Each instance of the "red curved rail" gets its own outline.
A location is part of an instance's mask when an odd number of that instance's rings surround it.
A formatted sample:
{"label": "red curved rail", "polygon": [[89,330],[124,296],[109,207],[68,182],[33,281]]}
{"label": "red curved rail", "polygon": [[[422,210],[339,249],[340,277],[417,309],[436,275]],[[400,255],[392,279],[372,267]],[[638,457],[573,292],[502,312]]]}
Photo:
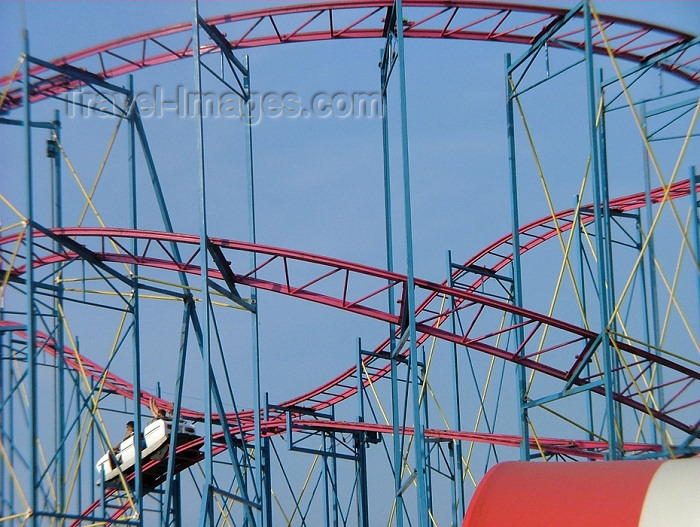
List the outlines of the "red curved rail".
{"label": "red curved rail", "polygon": [[[378,38],[384,36],[384,16],[393,2],[386,0],[340,0],[332,2],[282,6],[216,16],[207,19],[208,24],[217,28],[227,38],[233,50],[286,43],[355,38]],[[404,36],[411,38],[434,38],[502,42],[531,45],[567,15],[567,9],[514,3],[465,0],[404,0],[403,7],[405,21]],[[148,67],[178,60],[192,56],[192,25],[188,22],[144,32],[97,45],[53,60],[52,64],[76,69],[97,79],[107,80]],[[686,45],[694,42],[694,35],[648,23],[600,14],[600,21],[616,57],[638,63],[644,63],[665,54],[658,64],[663,69],[697,84],[700,80],[700,51]],[[30,70],[32,101],[54,97],[77,88],[83,83],[68,72],[59,73],[35,64]],[[584,19],[579,13],[549,41],[549,46],[573,49],[584,49]],[[0,77],[0,93],[9,90],[0,113],[9,111],[22,105],[21,75]],[[605,55],[607,51],[597,26],[593,20],[594,53]],[[211,44],[202,45],[202,53],[217,52],[218,48]]]}
{"label": "red curved rail", "polygon": [[[521,256],[544,242],[572,229],[577,221],[575,209],[570,209],[534,221],[522,227],[519,232],[521,241]],[[475,266],[487,269],[492,272],[497,272],[511,263],[513,259],[512,248],[512,235],[508,234],[504,236],[478,253],[466,262],[464,266]],[[690,180],[682,180],[666,188],[659,187],[650,191],[649,198],[651,204],[658,204],[665,200],[673,200],[690,195]],[[610,212],[614,214],[637,210],[645,206],[647,197],[645,191],[634,194],[610,200]],[[580,225],[591,224],[594,220],[592,205],[581,206],[578,221]],[[489,277],[483,276],[468,286],[469,290],[477,290]],[[700,193],[700,184],[696,184],[696,190]]]}
{"label": "red curved rail", "polygon": [[[597,334],[569,323],[470,292],[423,280],[416,280],[416,298],[422,298],[421,309],[416,318],[416,327],[419,334],[437,338],[516,363],[554,378],[580,385],[588,384],[592,380],[571,377],[582,360],[596,344]],[[238,284],[318,303],[400,326],[403,317],[375,306],[389,288],[398,289],[397,298],[402,298],[406,283],[406,276],[367,266],[301,252],[221,239],[210,239],[211,243],[226,254],[227,259],[237,260],[237,253],[255,252],[262,263],[256,268],[238,274],[229,269]],[[103,263],[117,262],[199,275],[199,267],[190,263],[197,259],[199,240],[198,236],[106,228],[68,228],[51,231],[37,231],[35,267],[84,258],[88,250],[90,261]],[[616,342],[615,346],[631,357],[630,362],[643,366],[654,364],[666,368],[665,381],[683,387],[682,392],[700,380],[700,373],[690,365],[684,365],[623,342]],[[515,330],[523,330],[525,344],[547,331],[549,343],[547,348],[528,353],[523,350],[510,350],[500,345]],[[675,418],[674,414],[700,401],[683,399],[683,406],[650,411],[655,417],[687,433],[693,433],[696,422]],[[442,298],[455,298],[456,310],[466,320],[465,329],[455,333],[443,328],[441,322],[451,313],[443,310],[439,303]],[[622,393],[615,394],[615,398],[623,404],[642,412],[647,410],[641,393],[635,393],[630,384]],[[523,322],[507,324],[499,330],[480,333],[477,328],[480,321],[491,315],[499,320],[519,316]],[[81,255],[70,249],[56,251],[48,244],[42,247],[41,241],[47,234],[66,247],[81,247]],[[166,245],[176,243],[185,263],[175,261]],[[135,255],[128,248],[134,238],[148,242]],[[0,239],[0,247],[15,243],[19,234]],[[222,280],[223,276],[219,269],[211,269],[211,278]],[[12,269],[13,277],[20,277],[24,271],[24,266]],[[113,244],[122,249],[119,253],[105,251]],[[557,366],[563,360],[571,365],[568,370]],[[307,402],[320,403],[312,397],[308,397]],[[604,393],[600,387],[593,391]]]}
{"label": "red curved rail", "polygon": [[[104,389],[127,399],[133,400],[133,385],[125,379],[105,370],[83,354],[79,354],[72,348],[64,345],[63,354],[65,365],[77,372],[84,372],[97,386],[104,381]],[[607,443],[601,441],[579,440],[560,438],[530,438],[533,448],[542,447],[544,451],[550,454],[558,454],[597,459],[603,459],[603,454],[596,451],[607,449]],[[292,421],[293,428],[297,430],[322,430],[333,429],[345,432],[375,432],[385,434],[393,434],[393,426],[361,422],[345,422],[330,420],[312,420],[298,414]],[[514,435],[474,432],[455,430],[425,429],[426,436],[435,439],[454,439],[516,447],[520,444],[521,436]],[[253,410],[245,410],[237,413],[233,412],[225,414],[232,435],[237,436],[243,432],[245,441],[251,441],[254,430]],[[261,423],[262,435],[267,436],[278,435],[287,431],[287,422],[280,410],[272,410],[269,418]],[[43,352],[58,358],[58,351],[53,340],[47,335],[37,331],[36,338]],[[142,407],[147,408],[151,400],[155,400],[158,407],[169,410],[173,404],[152,394],[145,390],[141,390],[139,400]],[[628,442],[625,446],[627,452],[656,452],[661,450],[661,445]],[[0,320],[0,327],[13,330],[15,338],[26,340],[26,334],[20,324],[5,320]],[[177,453],[187,452],[194,453],[203,447],[203,438],[178,446]],[[202,422],[205,415],[200,411],[181,407],[181,415],[184,419]],[[215,441],[214,451],[217,455],[226,448],[222,441]],[[401,432],[410,435],[414,433],[413,427],[404,427]],[[150,462],[143,467],[145,472],[157,463]],[[296,408],[286,402],[280,407]],[[223,432],[219,432],[214,439],[219,439]],[[214,415],[214,421],[219,422],[218,416]],[[193,460],[197,456],[188,456]]]}
{"label": "red curved rail", "polygon": [[[532,448],[541,447],[546,453],[591,458],[602,458],[606,447],[605,443],[549,438],[538,438],[538,445],[532,444]],[[426,430],[426,436],[436,439],[453,439],[511,446],[517,446],[521,440],[518,436],[437,430]],[[361,423],[349,423],[305,421],[303,416],[296,416],[292,422],[293,428],[302,430],[340,427],[348,431],[368,431],[391,434],[390,428],[384,425]],[[106,376],[105,384],[109,389],[129,398],[134,397],[131,384],[109,372],[105,373],[101,367],[82,356],[81,361],[83,369],[96,380]],[[554,219],[547,217],[523,227],[520,234],[531,233],[532,241],[521,249],[525,252],[556,235],[555,229],[548,225]],[[240,414],[227,415],[231,433],[236,434],[244,433],[249,440],[254,430],[251,410]],[[682,181],[667,189],[657,189],[651,192],[651,202],[657,203],[664,199],[675,199],[689,194],[689,181]],[[611,208],[620,211],[630,211],[643,206],[645,202],[644,192],[611,201]],[[269,420],[262,424],[263,434],[272,435],[285,432],[287,425],[282,412],[272,412]],[[197,461],[202,442],[196,441],[178,448],[178,452],[187,462],[178,464],[178,471]],[[318,407],[328,406],[329,402],[317,403],[319,393],[328,394],[326,386],[280,406],[293,407],[301,402],[308,404],[313,400]],[[302,260],[321,262],[325,265],[338,264],[335,260],[276,249],[277,254],[289,257],[292,253]],[[509,235],[478,254],[466,264],[475,263],[486,256],[499,253],[498,247],[508,245]],[[657,445],[633,444],[627,443],[623,446],[627,452],[656,452],[661,448]],[[574,223],[571,217],[575,211],[566,211],[556,216],[561,231],[569,230]],[[163,477],[162,464],[150,462],[144,465],[144,473],[155,479]],[[66,348],[64,355],[69,366],[77,369],[77,359],[73,351]],[[181,413],[189,419],[198,420],[203,418],[202,413],[184,408]],[[493,267],[494,271],[512,260],[511,256],[501,256],[501,262]],[[141,402],[144,406],[152,396],[142,391]],[[16,236],[0,240],[0,246],[15,241]],[[347,390],[342,397],[337,395],[335,402],[352,394],[356,390]],[[583,224],[592,221],[592,215],[584,216],[580,219]],[[532,235],[537,229],[545,229],[546,235]],[[357,270],[372,270],[363,266],[352,266]],[[168,403],[159,399],[159,405],[166,408]],[[217,445],[215,455],[226,447]],[[51,347],[44,342],[44,349],[51,352]],[[407,428],[404,433],[411,434],[412,430]],[[341,383],[332,381],[327,386]],[[125,238],[129,238],[131,233],[125,233]],[[276,252],[265,247],[266,252]],[[382,376],[375,373],[375,378]],[[50,262],[46,258],[43,263]]]}
{"label": "red curved rail", "polygon": [[[578,440],[560,438],[530,437],[530,446],[534,449],[540,449],[549,455],[560,455],[590,459],[603,459],[608,444],[602,441]],[[133,384],[103,369],[83,355],[68,347],[64,347],[63,353],[65,364],[77,372],[83,372],[98,384],[104,379],[104,388],[128,399],[133,399]],[[382,434],[393,434],[393,426],[361,422],[323,421],[294,417],[292,421],[292,429],[299,431],[314,431],[331,430],[350,433],[367,432]],[[456,440],[490,444],[518,448],[522,438],[516,435],[430,429],[423,431],[427,438],[435,440]],[[203,459],[204,439],[200,437],[176,448],[175,473],[179,473]],[[235,436],[245,435],[242,439],[250,441],[254,432],[253,414],[252,409],[238,413],[227,414],[229,433]],[[154,488],[163,482],[167,474],[168,455],[161,459],[144,461],[141,473],[147,488]],[[262,420],[261,431],[264,436],[278,435],[287,432],[287,422],[279,410],[275,410],[268,420]],[[623,447],[627,453],[660,452],[663,447],[653,444],[626,442]],[[95,511],[103,501],[108,499],[119,490],[117,485],[105,489],[104,496],[94,502],[83,511],[82,517],[87,517]],[[39,332],[36,337],[44,352],[57,358],[58,354],[54,340]],[[21,325],[10,321],[0,320],[0,327],[13,329],[15,338],[27,340]],[[226,449],[223,439],[224,431],[219,431],[214,436],[212,455],[218,455]],[[160,407],[167,408],[169,404],[142,389],[140,396],[140,404],[146,408],[150,400],[155,398]],[[197,421],[203,420],[203,413],[182,407],[181,415],[185,418]],[[116,520],[128,511],[130,502],[126,501],[112,513],[112,520]],[[400,432],[405,435],[414,435],[413,427],[403,427]],[[124,474],[126,482],[134,481],[134,473]],[[77,527],[84,520],[76,519],[70,527]]]}
{"label": "red curved rail", "polygon": [[[316,389],[284,403],[289,406],[303,406],[314,400],[313,409],[319,411],[347,398],[356,393],[356,368],[350,368],[335,379]],[[521,227],[519,234],[521,239],[530,241],[521,244],[520,251],[524,254],[557,235],[557,231],[564,233],[576,226],[575,209],[570,209],[551,216],[546,216]],[[463,268],[474,266],[495,273],[512,263],[512,235],[507,234],[466,261]],[[652,204],[688,196],[690,192],[690,180],[685,180],[676,183],[665,189],[661,187],[652,190],[649,197]],[[628,212],[646,206],[646,194],[641,192],[610,200],[610,212]],[[464,287],[466,291],[477,292],[490,277],[488,273],[483,273]],[[583,225],[592,223],[594,219],[591,205],[582,207],[578,221]],[[390,363],[382,367],[375,367],[371,376],[372,382],[390,373]],[[388,350],[391,342],[387,339],[374,350],[375,354]],[[417,307],[418,312],[424,310],[435,297],[431,297]],[[452,277],[453,282],[459,280],[463,271],[457,270]],[[365,359],[366,366],[377,361],[372,355]],[[423,343],[429,336],[419,335],[419,344]],[[338,390],[343,385],[352,387]],[[696,187],[700,193],[700,183]]]}

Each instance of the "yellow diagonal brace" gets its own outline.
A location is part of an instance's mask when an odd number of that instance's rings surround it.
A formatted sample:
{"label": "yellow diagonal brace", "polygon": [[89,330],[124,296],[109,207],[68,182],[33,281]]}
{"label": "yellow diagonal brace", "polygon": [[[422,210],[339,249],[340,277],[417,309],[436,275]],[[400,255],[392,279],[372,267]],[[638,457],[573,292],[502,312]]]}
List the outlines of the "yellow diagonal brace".
{"label": "yellow diagonal brace", "polygon": [[[563,234],[556,216],[556,211],[548,187],[542,166],[535,146],[534,139],[529,127],[521,102],[515,91],[515,87],[511,78],[511,87],[528,140],[537,169],[540,180],[542,184],[549,210],[562,250],[564,250],[566,246],[563,239]],[[581,315],[585,317],[582,300],[576,284],[575,274],[567,253],[565,253],[565,261],[572,282]],[[596,119],[599,120],[602,113],[602,105],[599,105]],[[590,166],[590,156],[587,165]],[[586,179],[584,176],[584,184]]]}
{"label": "yellow diagonal brace", "polygon": [[16,76],[25,59],[23,54],[18,60],[15,67],[10,76],[5,88],[0,96],[0,108],[5,100],[9,91],[10,87]]}
{"label": "yellow diagonal brace", "polygon": [[671,438],[666,435],[659,424],[658,420],[654,417],[651,409],[647,403],[646,398],[642,396],[642,392],[628,365],[625,360],[623,355],[617,344],[614,340],[610,340],[620,361],[627,372],[630,379],[638,393],[648,415],[652,420],[653,423],[672,458],[676,457],[673,453],[671,442]]}
{"label": "yellow diagonal brace", "polygon": [[26,223],[26,217],[15,207],[12,204],[1,192],[0,194],[0,200],[19,218],[20,218],[22,222]]}
{"label": "yellow diagonal brace", "polygon": [[22,525],[24,525],[28,519],[32,515],[32,511],[31,510],[27,510],[27,511],[8,516],[7,516],[0,518],[0,523],[3,523],[7,521],[16,520],[14,519],[24,518]]}
{"label": "yellow diagonal brace", "polygon": [[[591,8],[591,12],[595,20],[604,43],[627,101],[636,125],[641,136],[653,166],[663,187],[670,187],[674,180],[679,169],[681,161],[685,155],[689,141],[693,134],[700,104],[700,98],[699,96],[694,114],[671,177],[668,185],[664,178],[658,162],[644,131],[641,120],[636,110],[630,94],[623,77],[613,50],[609,43],[602,24],[591,2],[589,2]],[[682,222],[675,206],[671,201],[671,207],[677,223],[682,231]],[[693,255],[696,266],[700,271],[700,255]],[[692,246],[688,237],[684,235],[686,246],[690,249]],[[664,203],[668,198],[668,191],[664,195]]]}
{"label": "yellow diagonal brace", "polygon": [[[608,327],[616,317],[619,310],[621,309],[622,303],[632,283],[634,277],[642,261],[644,255],[648,249],[650,241],[655,230],[660,220],[664,207],[666,203],[671,203],[672,210],[676,211],[673,201],[669,198],[670,192],[670,185],[672,185],[678,171],[678,166],[676,166],[668,186],[665,186],[664,194],[658,210],[653,220],[649,231],[640,248],[639,254],[633,267],[629,278],[612,313],[608,323]],[[700,112],[700,97],[694,113],[691,126],[689,130],[690,135]],[[683,237],[688,247],[691,247],[685,233]],[[687,146],[689,136],[687,136],[684,144],[683,151]],[[696,260],[696,267],[700,268]]]}
{"label": "yellow diagonal brace", "polygon": [[545,453],[539,440],[538,436],[530,419],[527,419],[528,425],[529,428],[531,432],[531,436],[534,438],[537,448],[540,453],[541,457],[544,461],[548,461],[545,455]]}
{"label": "yellow diagonal brace", "polygon": [[[361,361],[363,371],[377,403],[380,411],[385,421],[385,424],[389,424],[389,420],[387,415],[381,403],[380,399],[373,382],[366,368],[366,365],[364,361]],[[360,394],[357,395],[360,396]]]}
{"label": "yellow diagonal brace", "polygon": [[[79,372],[84,383],[87,393],[91,393],[92,391],[88,377],[77,349],[78,349],[69,326],[65,323],[64,325],[67,337],[68,337],[72,348],[75,352],[74,356],[79,368]],[[99,397],[106,380],[106,375],[103,375],[97,395],[92,394],[93,412],[93,416],[105,437],[108,437],[108,433],[100,412],[98,407]],[[119,477],[130,505],[135,511],[136,509],[130,490],[123,473],[119,470]],[[66,322],[65,314],[59,302],[58,307],[60,319]],[[111,450],[112,446],[109,443],[103,447]],[[125,312],[122,316],[122,324],[127,313]],[[112,355],[116,349],[113,344]],[[135,405],[140,403],[136,400]],[[102,443],[102,435],[100,439]]]}
{"label": "yellow diagonal brace", "polygon": [[5,297],[4,296],[5,289],[11,276],[11,272],[14,267],[14,263],[18,255],[24,236],[25,226],[19,235],[14,249],[11,256],[8,267],[3,275],[2,280],[0,284],[0,299]]}
{"label": "yellow diagonal brace", "polygon": [[20,484],[13,467],[10,461],[2,441],[0,441],[0,454],[2,455],[3,461],[9,470],[10,476],[11,481],[14,483],[15,487],[18,492],[21,499],[25,506],[29,509],[30,507],[28,502],[22,490],[22,486]]}

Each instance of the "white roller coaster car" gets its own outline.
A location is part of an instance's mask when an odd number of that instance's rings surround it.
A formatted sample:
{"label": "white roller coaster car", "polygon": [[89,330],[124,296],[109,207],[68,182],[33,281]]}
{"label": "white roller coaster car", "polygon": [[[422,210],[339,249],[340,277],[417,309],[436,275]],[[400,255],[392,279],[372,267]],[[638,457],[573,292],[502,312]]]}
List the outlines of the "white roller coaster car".
{"label": "white roller coaster car", "polygon": [[[115,448],[115,455],[107,451],[98,461],[96,467],[101,481],[109,482],[117,478],[120,472],[126,473],[133,469],[135,459],[134,434],[120,442],[119,448]],[[172,420],[159,418],[153,420],[146,426],[141,441],[141,460],[163,459],[168,451],[172,429]],[[195,427],[191,424],[180,420],[177,431],[177,443],[181,444],[195,438]]]}

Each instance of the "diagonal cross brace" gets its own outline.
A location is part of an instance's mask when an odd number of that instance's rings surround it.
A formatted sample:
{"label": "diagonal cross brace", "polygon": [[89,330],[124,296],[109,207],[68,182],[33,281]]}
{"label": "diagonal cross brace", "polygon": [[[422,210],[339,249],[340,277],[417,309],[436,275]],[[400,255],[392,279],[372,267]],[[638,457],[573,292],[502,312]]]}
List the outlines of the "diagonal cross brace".
{"label": "diagonal cross brace", "polygon": [[198,16],[198,23],[221,50],[225,57],[236,66],[243,75],[248,76],[248,70],[242,62],[236,58],[232,51],[232,47],[230,43],[222,33],[216,27],[209,24],[202,18]]}
{"label": "diagonal cross brace", "polygon": [[243,307],[253,313],[257,313],[255,304],[248,302],[241,297],[236,288],[236,279],[234,274],[220,247],[207,240],[207,248],[217,268],[220,272],[224,281],[228,287],[228,289],[219,286],[210,280],[210,286],[218,291],[237,304]]}
{"label": "diagonal cross brace", "polygon": [[174,296],[180,298],[185,298],[184,294],[171,291],[161,288],[138,283],[131,278],[117,271],[103,262],[96,253],[87,248],[66,235],[58,234],[42,226],[35,222],[31,222],[32,227],[43,234],[47,237],[55,241],[69,251],[73,252],[94,267],[100,269],[110,275],[132,288],[136,288],[150,291],[169,296]]}

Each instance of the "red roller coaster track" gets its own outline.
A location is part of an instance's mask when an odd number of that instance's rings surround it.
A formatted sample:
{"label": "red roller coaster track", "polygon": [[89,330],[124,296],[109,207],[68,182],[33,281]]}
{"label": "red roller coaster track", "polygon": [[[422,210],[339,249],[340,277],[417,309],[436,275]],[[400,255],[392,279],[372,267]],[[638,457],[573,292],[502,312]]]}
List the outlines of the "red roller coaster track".
{"label": "red roller coaster track", "polygon": [[[211,17],[205,21],[225,35],[233,50],[287,43],[356,38],[380,38],[384,32],[384,15],[393,2],[387,0],[337,1],[275,7]],[[435,38],[512,43],[532,45],[567,16],[566,9],[515,3],[460,0],[448,2],[433,0],[407,0],[403,2],[405,19],[404,36],[414,38]],[[181,23],[103,43],[53,60],[51,64],[65,68],[65,72],[52,71],[43,65],[35,65],[30,69],[32,101],[59,96],[93,80],[107,80],[144,68],[192,57],[192,23]],[[700,82],[700,57],[697,50],[686,46],[698,40],[693,35],[648,23],[600,14],[599,19],[615,57],[642,64],[657,60],[659,67],[694,83]],[[573,49],[584,49],[584,20],[580,12],[550,39],[549,46]],[[21,73],[0,78],[0,93],[6,93],[0,111],[4,113],[22,105]],[[593,19],[594,53],[603,55],[609,53],[597,24]],[[204,44],[202,54],[218,52],[215,44]]]}
{"label": "red roller coaster track", "polygon": [[[583,386],[598,379],[579,376],[581,362],[597,344],[597,333],[475,293],[490,276],[483,273],[466,288],[415,280],[418,303],[416,323],[421,343],[432,336],[525,366],[552,378]],[[402,316],[377,307],[377,299],[392,287],[402,299],[407,281],[405,276],[362,265],[291,250],[213,238],[210,244],[223,253],[255,253],[263,263],[252,269],[226,269],[236,283],[337,308],[401,327]],[[233,50],[286,43],[355,38],[381,38],[385,32],[384,15],[393,2],[387,0],[341,1],[277,7],[208,18],[206,22],[225,35]],[[109,263],[123,263],[196,275],[202,270],[193,264],[200,248],[198,236],[111,228],[37,229],[35,267],[80,260],[111,270]],[[532,45],[567,16],[568,10],[501,2],[404,0],[405,37],[503,42]],[[111,41],[51,61],[58,70],[35,64],[30,68],[32,102],[57,97],[92,81],[109,80],[143,68],[192,57],[192,25],[184,23]],[[700,83],[700,54],[695,36],[651,24],[604,15],[597,16],[616,57],[642,65],[651,63],[694,84]],[[681,396],[700,381],[698,369],[619,340],[613,344],[641,371],[662,366],[667,373],[664,386],[678,386],[677,393],[659,410],[650,410],[644,402],[645,393],[636,392],[631,382],[613,396],[620,403],[689,434],[697,434],[698,422],[687,417],[700,401]],[[353,367],[320,387],[279,405],[262,426],[263,435],[279,434],[288,430],[283,408],[322,410],[357,393],[344,382],[358,374]],[[576,225],[593,222],[592,213],[569,210],[531,223],[520,230],[523,254]],[[133,385],[86,358],[65,347],[65,364],[105,383],[105,388],[126,398],[133,398]],[[511,236],[504,236],[466,262],[464,267],[478,267],[495,273],[513,261]],[[603,442],[537,438],[537,445],[546,452],[588,458],[600,458],[607,445]],[[310,420],[290,409],[294,429],[365,431],[392,433],[391,427],[376,424]],[[520,436],[427,429],[426,437],[519,446]],[[567,25],[550,36],[549,47],[584,49],[584,18],[578,12]],[[549,347],[526,354],[500,346],[497,339],[521,328],[525,331],[525,344],[544,332],[549,334]],[[21,73],[0,78],[0,115],[23,105]],[[227,415],[231,433],[249,436],[254,432],[252,411]],[[477,331],[479,320],[492,313],[523,320],[483,334]],[[199,440],[178,447],[179,471],[198,461],[203,442]],[[689,195],[688,180],[651,193],[652,203]],[[644,192],[612,201],[610,209],[622,212],[638,209],[646,203]],[[0,238],[0,263],[9,264],[22,233]],[[142,473],[156,485],[164,478],[162,461],[145,463]],[[465,331],[453,332],[442,327],[452,312],[466,318]],[[595,19],[593,23],[594,54],[609,53]],[[661,450],[658,445],[625,443],[624,450],[637,452]],[[20,282],[27,267],[7,265],[6,276]],[[368,382],[387,376],[390,366],[373,367]],[[203,420],[203,413],[183,408],[182,415],[191,420]],[[44,352],[57,354],[49,336],[41,335]],[[137,255],[128,248],[133,239],[146,240]],[[437,305],[444,297],[454,299],[454,307],[446,310]],[[211,278],[226,281],[221,268],[208,270]],[[176,260],[168,247],[176,243],[184,259]],[[217,53],[217,45],[204,44],[201,53]],[[59,252],[41,239],[62,244]],[[388,339],[377,347],[377,353],[388,349]],[[153,397],[142,391],[141,404]],[[561,367],[562,356],[570,364],[568,370]],[[98,501],[83,514],[88,515],[99,505]],[[13,323],[0,320],[0,326],[12,327]],[[366,366],[380,359],[367,357]],[[15,334],[26,339],[18,325]],[[592,391],[605,394],[600,386]],[[156,399],[165,408],[168,402]],[[216,453],[226,448],[218,444]]]}
{"label": "red roller coaster track", "polygon": [[[422,340],[435,337],[513,362],[555,378],[583,385],[592,380],[571,377],[598,337],[594,332],[472,292],[485,278],[481,277],[468,291],[418,279],[415,286],[422,299],[417,310],[417,328]],[[256,269],[234,274],[236,283],[333,307],[400,326],[402,316],[376,307],[373,300],[392,287],[398,288],[398,299],[407,282],[405,276],[375,268],[296,251],[220,239],[211,239],[211,243],[222,251],[255,252],[261,262]],[[82,258],[92,262],[133,264],[172,271],[199,274],[200,268],[193,264],[199,249],[199,237],[191,235],[104,228],[67,228],[36,232],[37,255],[34,264],[35,268]],[[441,327],[450,313],[433,305],[446,296],[455,299],[455,311],[471,317],[465,327],[474,328],[479,318],[490,312],[521,316],[523,321],[485,334],[471,334],[470,330],[454,333]],[[616,342],[615,346],[634,357],[635,364],[643,368],[656,363],[674,373],[674,378],[666,378],[667,384],[678,384],[683,392],[690,384],[700,380],[700,373],[693,368],[623,342]],[[281,405],[320,410],[354,395],[355,389],[342,388],[345,380],[354,375],[354,370],[349,370],[328,383]],[[554,341],[546,348],[524,356],[518,350],[508,350],[496,344],[494,337],[505,335],[518,326],[526,330],[525,343],[541,331],[546,329]],[[521,237],[532,237],[521,249],[523,254],[555,235],[550,216],[521,228]],[[691,434],[697,426],[696,422],[677,420],[672,414],[700,401],[690,401],[685,404],[652,411],[653,417]],[[682,181],[667,189],[656,189],[651,193],[653,202],[689,195],[689,181]],[[614,395],[619,402],[640,411],[647,411],[639,393],[628,386],[627,391]],[[635,210],[644,204],[643,193],[611,201],[611,208],[621,211]],[[498,253],[497,248],[507,246],[509,237],[504,237],[469,260],[464,266],[472,265]],[[8,261],[22,235],[15,234],[0,239],[0,248]],[[108,375],[109,388],[127,397],[131,394],[131,384]],[[574,226],[571,210],[556,215],[561,232]],[[354,282],[370,278],[376,286],[363,288],[360,296],[352,295]],[[129,251],[127,241],[134,239],[147,240],[139,255]],[[58,252],[39,241],[47,236],[64,244],[64,250]],[[177,243],[185,263],[175,261],[165,245]],[[508,254],[490,265],[490,270],[495,272],[511,261],[512,255]],[[565,370],[547,361],[551,357],[560,361],[563,355],[569,358],[570,368]],[[8,270],[13,279],[19,279],[25,271],[24,265]],[[102,368],[89,362],[88,370],[96,379],[102,375]],[[385,376],[389,370],[385,367],[374,370],[373,379]],[[224,279],[220,269],[210,269],[213,278]],[[580,216],[583,223],[592,222],[592,215]],[[112,246],[120,248],[116,253],[105,250]],[[378,347],[378,351],[386,348],[388,341]],[[601,387],[593,391],[604,393]]]}
{"label": "red roller coaster track", "polygon": [[[345,291],[352,273],[375,277],[403,286],[406,277],[364,266],[298,252],[223,240],[211,240],[221,248],[254,251],[268,259],[254,271],[259,274],[275,260],[282,259],[285,279],[274,282],[253,278],[253,270],[236,276],[237,282],[338,307],[399,324],[399,318],[388,313],[361,307],[362,302],[385,290],[386,286],[362,299],[336,298],[311,291],[310,287],[337,273],[345,274]],[[332,389],[345,386],[347,379],[356,375],[356,369],[350,369],[325,385],[278,406],[262,424],[261,431],[266,436],[285,433],[288,426],[283,409],[287,408],[292,415],[292,428],[296,430],[336,430],[374,432],[388,434],[394,431],[389,425],[311,420],[294,410],[302,407],[318,411],[354,395],[357,390],[344,388],[339,392]],[[525,324],[550,325],[566,331],[568,335],[561,347],[577,342],[585,347],[596,337],[591,332],[469,293],[448,288],[446,283],[438,284],[417,280],[417,286],[427,291],[427,296],[418,309],[419,316],[439,295],[454,295],[457,304],[474,303],[520,314],[529,319]],[[175,241],[182,246],[197,246],[199,240],[193,236],[135,231],[119,231],[108,229],[76,229],[50,231],[57,237],[72,236],[90,245],[108,246],[106,239],[116,242],[124,251],[127,244],[118,241],[136,238],[149,240],[148,247]],[[64,348],[64,360],[70,368],[83,372],[97,382],[104,380],[105,389],[129,399],[133,398],[133,385],[71,349]],[[537,446],[547,453],[600,460],[607,445],[603,442],[539,437],[530,439],[533,449]],[[521,229],[520,235],[532,240],[521,248],[522,253],[528,252],[555,235],[554,220],[562,232],[575,226],[573,209],[531,223]],[[101,262],[124,262],[198,274],[198,267],[152,257],[147,249],[138,255],[123,253],[89,252]],[[434,439],[452,439],[517,447],[521,438],[512,435],[426,429],[425,436]],[[565,378],[567,374],[542,362],[520,359],[504,350],[474,346],[482,337],[443,334],[439,336],[456,341],[478,350],[503,357],[555,377]],[[639,363],[659,364],[678,374],[674,381],[685,386],[700,381],[700,373],[642,350],[618,343],[626,352],[637,356]],[[291,260],[332,269],[300,285],[295,285],[287,264]],[[181,471],[200,460],[203,439],[178,446],[176,471]],[[226,415],[230,434],[243,434],[248,441],[254,429],[251,410]],[[690,193],[689,181],[682,181],[666,189],[655,189],[651,194],[652,203],[683,197]],[[466,262],[464,266],[480,264],[487,257],[502,254],[499,248],[510,247],[509,236],[505,236]],[[613,200],[610,209],[622,212],[638,209],[645,204],[644,193]],[[165,460],[147,462],[143,468],[144,477],[155,486],[164,478]],[[34,267],[85,257],[67,250],[37,258]],[[680,423],[667,412],[654,412],[656,418],[691,433],[698,423]],[[419,324],[422,341],[434,334],[431,329],[438,330],[441,321],[431,317]],[[658,445],[627,443],[622,446],[628,452],[657,452],[662,448]],[[617,400],[641,411],[645,411],[631,394],[616,394]],[[43,335],[37,335],[45,352],[55,356],[57,352],[51,339]],[[20,239],[20,234],[0,239],[0,248],[4,253]],[[163,408],[170,404],[142,390],[141,403],[145,407],[152,398]],[[184,418],[202,421],[202,412],[184,408],[181,413]],[[495,272],[512,260],[512,253],[491,264],[490,270]],[[375,369],[370,381],[375,381],[388,374],[388,367]],[[9,270],[14,280],[22,276],[24,267]],[[126,503],[112,515],[116,519],[129,507]],[[593,217],[591,213],[580,217],[582,224],[590,223]],[[83,513],[87,516],[99,506],[99,500]],[[214,448],[216,455],[226,448],[220,441]],[[18,325],[15,336],[27,339]],[[484,276],[472,285],[472,290],[483,283]],[[0,321],[0,326],[13,327],[12,322]],[[117,491],[112,488],[106,490],[105,498]],[[413,434],[411,427],[401,430],[405,434]],[[217,270],[209,270],[213,276],[222,274]],[[388,343],[383,343],[377,350],[383,349]],[[367,364],[377,359],[365,359]]]}

